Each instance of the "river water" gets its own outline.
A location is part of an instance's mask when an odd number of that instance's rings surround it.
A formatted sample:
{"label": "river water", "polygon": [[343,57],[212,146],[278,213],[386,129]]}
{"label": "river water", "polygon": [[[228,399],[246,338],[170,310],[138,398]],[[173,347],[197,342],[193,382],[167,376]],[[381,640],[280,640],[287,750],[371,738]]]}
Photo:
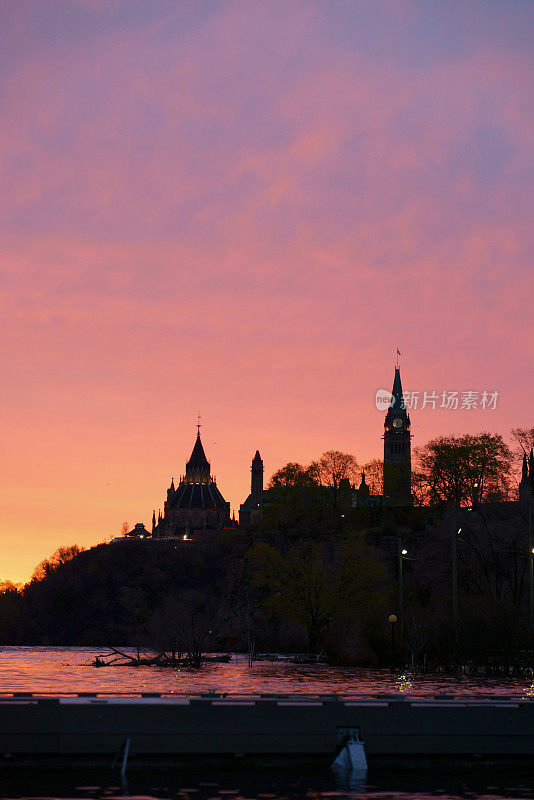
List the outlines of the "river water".
{"label": "river water", "polygon": [[[105,800],[128,797],[146,800],[325,800],[456,800],[503,800],[534,797],[534,765],[520,770],[509,766],[492,772],[483,766],[465,771],[426,769],[405,772],[383,768],[372,770],[365,776],[338,776],[323,768],[254,770],[245,767],[225,770],[212,768],[201,773],[179,770],[166,775],[152,770],[144,774],[134,773],[123,783],[111,769],[104,774],[84,771],[64,774],[4,771],[0,768],[0,798],[71,798]],[[534,696],[534,682],[530,680],[475,679],[466,677],[392,675],[385,671],[296,664],[280,661],[257,660],[250,668],[246,656],[234,656],[229,663],[211,663],[199,671],[146,667],[91,667],[90,662],[104,651],[92,648],[49,647],[2,647],[0,651],[0,692],[68,693],[83,692],[124,693],[157,692],[175,694],[218,692],[232,695],[276,693],[361,695],[382,694],[401,694],[405,696],[447,693],[458,695]]]}
{"label": "river water", "polygon": [[256,661],[249,668],[247,656],[235,654],[229,663],[209,663],[199,670],[146,667],[115,666],[96,668],[90,665],[97,655],[105,653],[103,649],[72,647],[1,647],[0,652],[0,692],[87,692],[124,693],[155,692],[179,694],[217,692],[231,695],[276,693],[366,695],[381,693],[411,695],[448,693],[459,695],[487,694],[503,696],[534,696],[534,679],[500,679],[463,677],[393,675],[387,670],[369,670],[310,664],[296,664],[286,661]]}

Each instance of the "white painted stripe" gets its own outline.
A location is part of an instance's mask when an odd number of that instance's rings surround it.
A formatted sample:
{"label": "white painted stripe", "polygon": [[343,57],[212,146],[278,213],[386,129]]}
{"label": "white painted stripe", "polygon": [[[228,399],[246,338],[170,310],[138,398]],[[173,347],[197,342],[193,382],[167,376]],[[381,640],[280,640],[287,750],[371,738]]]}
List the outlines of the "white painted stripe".
{"label": "white painted stripe", "polygon": [[469,707],[473,707],[504,708],[519,708],[519,703],[499,702],[491,702],[486,701],[480,702],[474,702],[468,701],[465,705]]}
{"label": "white painted stripe", "polygon": [[190,700],[183,698],[145,698],[133,697],[129,698],[121,697],[111,697],[107,698],[103,697],[96,697],[79,698],[73,697],[71,698],[60,698],[60,704],[67,704],[72,705],[76,704],[81,705],[91,704],[122,705],[190,705]]}
{"label": "white painted stripe", "polygon": [[462,708],[466,706],[466,704],[455,701],[428,701],[426,702],[411,702],[410,705],[412,707],[436,707],[438,708],[443,707]]}
{"label": "white painted stripe", "polygon": [[254,706],[256,705],[255,701],[231,701],[221,700],[219,701],[212,701],[211,706],[223,706],[225,707],[230,706]]}
{"label": "white painted stripe", "polygon": [[379,702],[354,701],[350,702],[344,702],[344,706],[349,707],[388,707],[390,703],[386,702]]}
{"label": "white painted stripe", "polygon": [[324,702],[318,702],[296,701],[295,702],[289,701],[278,701],[277,704],[279,706],[305,707],[312,707],[310,706],[318,707],[322,707]]}

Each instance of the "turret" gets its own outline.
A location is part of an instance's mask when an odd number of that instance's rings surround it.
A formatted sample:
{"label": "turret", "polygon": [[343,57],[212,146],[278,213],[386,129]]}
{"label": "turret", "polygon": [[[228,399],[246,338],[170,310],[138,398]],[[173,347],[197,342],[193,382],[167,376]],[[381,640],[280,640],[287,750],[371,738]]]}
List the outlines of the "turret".
{"label": "turret", "polygon": [[264,493],[263,487],[264,473],[264,466],[258,449],[256,452],[251,464],[251,488],[250,501],[249,522],[256,523],[262,521]]}
{"label": "turret", "polygon": [[359,485],[358,491],[360,495],[364,495],[369,496],[370,494],[369,486],[367,484],[365,478],[365,472],[362,470],[360,487]]}
{"label": "turret", "polygon": [[519,484],[519,500],[525,502],[530,501],[534,495],[534,455],[532,449],[527,460],[526,451],[523,456],[522,473],[521,480]]}
{"label": "turret", "polygon": [[252,461],[251,470],[251,492],[254,509],[263,506],[263,490],[264,466],[259,451],[257,450]]}
{"label": "turret", "polygon": [[522,477],[521,482],[529,480],[528,479],[529,473],[529,469],[527,457],[526,452],[523,453],[522,473]]}

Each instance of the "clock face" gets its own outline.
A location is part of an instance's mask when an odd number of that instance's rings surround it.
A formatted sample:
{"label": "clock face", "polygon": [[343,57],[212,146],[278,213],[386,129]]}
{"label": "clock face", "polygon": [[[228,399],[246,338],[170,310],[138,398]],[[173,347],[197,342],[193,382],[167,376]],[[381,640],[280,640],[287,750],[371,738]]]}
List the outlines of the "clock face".
{"label": "clock face", "polygon": [[397,418],[393,420],[393,426],[397,428],[401,427],[403,423],[402,424],[402,420]]}

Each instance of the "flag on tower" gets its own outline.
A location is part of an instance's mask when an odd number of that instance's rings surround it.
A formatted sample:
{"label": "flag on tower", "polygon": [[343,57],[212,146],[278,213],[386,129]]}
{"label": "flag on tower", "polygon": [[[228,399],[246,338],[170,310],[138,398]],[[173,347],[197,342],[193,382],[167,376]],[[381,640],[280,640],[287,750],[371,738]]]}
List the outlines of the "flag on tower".
{"label": "flag on tower", "polygon": [[397,355],[401,355],[401,353],[397,348]]}

